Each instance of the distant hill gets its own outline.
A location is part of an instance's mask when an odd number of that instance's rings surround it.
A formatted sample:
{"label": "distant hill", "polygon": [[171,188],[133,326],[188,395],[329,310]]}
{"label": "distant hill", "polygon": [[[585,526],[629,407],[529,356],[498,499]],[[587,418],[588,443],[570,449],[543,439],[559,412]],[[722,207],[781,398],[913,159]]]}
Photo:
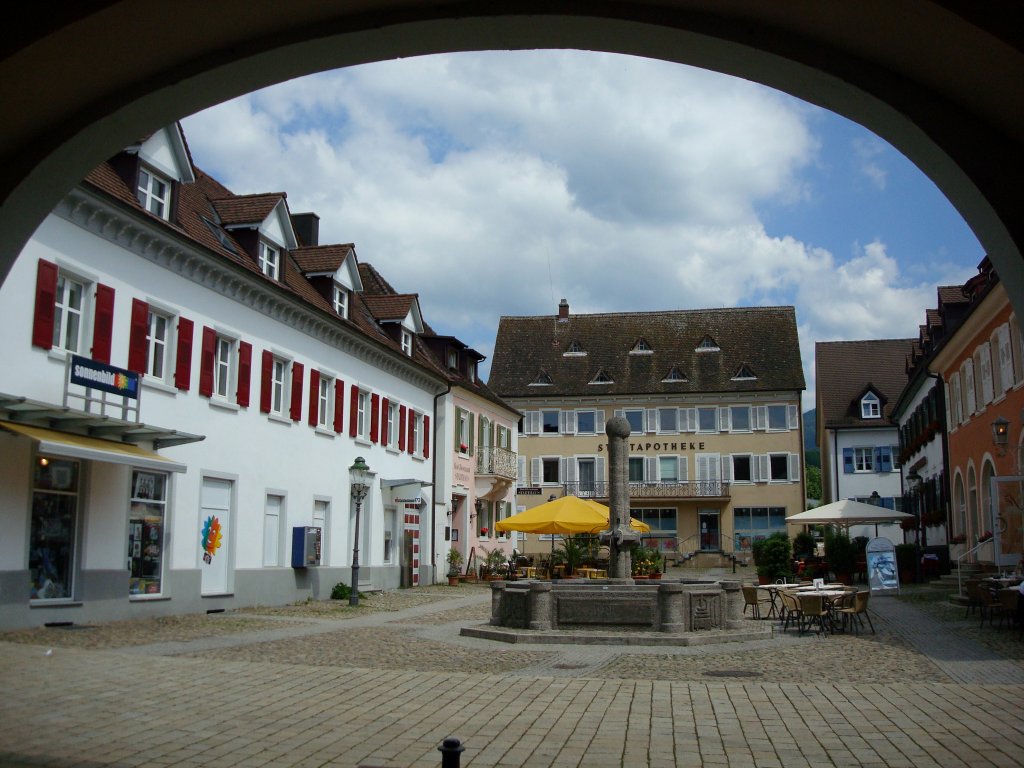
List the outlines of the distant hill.
{"label": "distant hill", "polygon": [[816,443],[816,408],[804,413],[803,417],[805,433],[804,439],[805,457],[805,464],[808,466],[820,467],[820,452]]}

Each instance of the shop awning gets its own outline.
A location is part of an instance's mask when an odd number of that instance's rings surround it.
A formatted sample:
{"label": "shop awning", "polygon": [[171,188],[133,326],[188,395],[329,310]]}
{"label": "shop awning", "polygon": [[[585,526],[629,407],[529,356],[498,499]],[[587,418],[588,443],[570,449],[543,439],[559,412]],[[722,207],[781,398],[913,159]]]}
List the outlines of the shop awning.
{"label": "shop awning", "polygon": [[62,457],[129,465],[146,469],[174,472],[186,472],[186,465],[176,462],[132,444],[116,442],[39,427],[4,421],[0,421],[0,429],[27,437],[37,442],[39,452]]}

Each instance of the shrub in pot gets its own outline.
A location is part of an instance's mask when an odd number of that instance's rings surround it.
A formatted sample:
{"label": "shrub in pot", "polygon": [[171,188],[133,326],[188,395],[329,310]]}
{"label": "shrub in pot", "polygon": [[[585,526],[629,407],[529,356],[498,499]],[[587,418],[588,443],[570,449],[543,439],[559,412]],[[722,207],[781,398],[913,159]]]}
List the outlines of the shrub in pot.
{"label": "shrub in pot", "polygon": [[851,584],[855,566],[856,552],[855,547],[846,533],[840,532],[832,532],[826,534],[825,545],[826,559],[837,580],[845,584]]}
{"label": "shrub in pot", "polygon": [[770,536],[753,544],[752,548],[758,577],[762,583],[772,583],[781,578],[788,579],[792,577],[792,552],[790,540],[784,533],[776,532]]}

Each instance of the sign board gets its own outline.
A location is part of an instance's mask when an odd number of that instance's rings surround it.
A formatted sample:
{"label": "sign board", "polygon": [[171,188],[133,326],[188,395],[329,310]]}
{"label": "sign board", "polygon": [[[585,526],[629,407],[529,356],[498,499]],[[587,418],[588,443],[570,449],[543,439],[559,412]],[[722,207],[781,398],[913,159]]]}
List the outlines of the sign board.
{"label": "sign board", "polygon": [[74,355],[71,362],[70,383],[134,399],[138,399],[140,377],[138,373],[97,362],[88,358]]}
{"label": "sign board", "polygon": [[895,554],[895,547],[892,541],[883,537],[876,537],[869,541],[865,549],[868,581],[871,593],[879,593],[884,594],[894,592],[899,593],[899,583],[898,572]]}
{"label": "sign board", "polygon": [[516,489],[517,495],[541,495],[541,487],[529,488],[525,488],[521,487]]}

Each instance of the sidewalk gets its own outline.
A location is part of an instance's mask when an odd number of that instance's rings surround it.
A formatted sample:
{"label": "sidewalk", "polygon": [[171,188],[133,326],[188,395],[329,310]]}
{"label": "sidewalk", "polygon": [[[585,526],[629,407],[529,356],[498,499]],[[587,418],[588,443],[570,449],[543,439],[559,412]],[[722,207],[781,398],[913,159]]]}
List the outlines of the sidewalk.
{"label": "sidewalk", "polygon": [[[106,766],[440,766],[440,740],[455,735],[466,745],[462,766],[786,766],[1017,766],[1024,754],[1024,724],[1020,714],[1022,653],[1008,659],[949,630],[933,613],[902,599],[874,600],[871,605],[878,635],[799,637],[792,633],[750,643],[668,649],[508,646],[457,636],[460,625],[487,621],[489,589],[468,588],[431,604],[344,619],[287,616],[261,620],[254,631],[184,640],[147,642],[106,651],[0,642],[0,766]],[[1017,633],[986,628],[1014,651]]]}

